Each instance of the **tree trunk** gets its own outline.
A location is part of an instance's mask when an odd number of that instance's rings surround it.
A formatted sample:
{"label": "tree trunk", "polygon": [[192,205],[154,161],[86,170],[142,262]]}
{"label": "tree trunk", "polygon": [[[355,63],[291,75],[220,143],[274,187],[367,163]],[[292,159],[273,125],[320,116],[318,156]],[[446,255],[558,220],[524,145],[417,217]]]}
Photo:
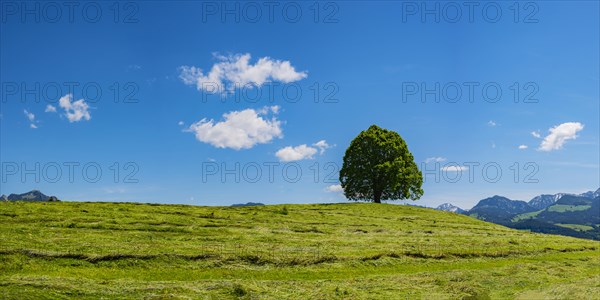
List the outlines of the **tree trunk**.
{"label": "tree trunk", "polygon": [[375,192],[374,195],[374,203],[381,203],[381,194],[383,193],[379,192]]}

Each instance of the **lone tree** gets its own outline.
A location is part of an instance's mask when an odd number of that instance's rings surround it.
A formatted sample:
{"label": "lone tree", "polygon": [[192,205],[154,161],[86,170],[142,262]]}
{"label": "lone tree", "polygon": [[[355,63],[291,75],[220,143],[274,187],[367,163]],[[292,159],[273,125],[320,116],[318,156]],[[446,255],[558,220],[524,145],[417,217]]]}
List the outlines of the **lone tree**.
{"label": "lone tree", "polygon": [[397,200],[408,199],[417,200],[423,195],[422,184],[422,175],[415,162],[405,142],[398,133],[372,125],[366,131],[362,131],[351,143],[345,153],[339,179],[345,195],[349,200],[359,200],[372,201],[380,204],[382,200]]}

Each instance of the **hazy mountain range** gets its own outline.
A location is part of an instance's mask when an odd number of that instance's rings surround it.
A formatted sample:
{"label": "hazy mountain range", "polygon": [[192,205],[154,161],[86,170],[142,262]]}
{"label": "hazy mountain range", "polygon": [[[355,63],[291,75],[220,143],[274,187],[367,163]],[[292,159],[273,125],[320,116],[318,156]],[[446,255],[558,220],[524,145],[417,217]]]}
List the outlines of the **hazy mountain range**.
{"label": "hazy mountain range", "polygon": [[600,189],[579,194],[560,193],[556,194],[545,194],[537,196],[528,201],[514,200],[497,195],[481,200],[471,210],[464,210],[449,203],[444,203],[435,209],[465,214],[479,219],[513,228],[530,230],[537,232],[558,234],[585,238],[600,239]]}
{"label": "hazy mountain range", "polygon": [[[588,198],[595,198],[600,196],[600,188],[595,191],[590,191],[579,194],[562,193],[552,194],[543,194],[535,197],[526,203],[533,208],[537,210],[545,208],[555,203],[562,197],[566,195],[576,196]],[[463,209],[450,203],[444,203],[435,208],[439,210],[454,212],[460,211],[464,212],[469,211],[468,209]],[[505,197],[499,196],[496,195],[479,201],[479,203],[471,209],[471,210],[475,208],[484,202],[483,206],[485,206],[485,203],[490,203],[490,199],[496,198],[497,201],[504,202],[501,200],[505,199],[510,201],[525,202],[520,200],[512,200]]]}
{"label": "hazy mountain range", "polygon": [[440,210],[451,212],[460,213],[462,213],[461,214],[466,212],[466,210],[464,210],[457,206],[453,205],[449,203],[445,203],[441,205],[440,205],[435,209]]}
{"label": "hazy mountain range", "polygon": [[5,195],[1,195],[0,197],[0,201],[55,201],[59,201],[57,197],[53,196],[48,196],[44,194],[38,190],[33,190],[31,191],[26,193],[20,194],[11,194],[7,196]]}
{"label": "hazy mountain range", "polygon": [[265,205],[262,203],[248,202],[246,203],[234,204],[230,205],[233,207],[237,207],[252,206],[261,206]]}

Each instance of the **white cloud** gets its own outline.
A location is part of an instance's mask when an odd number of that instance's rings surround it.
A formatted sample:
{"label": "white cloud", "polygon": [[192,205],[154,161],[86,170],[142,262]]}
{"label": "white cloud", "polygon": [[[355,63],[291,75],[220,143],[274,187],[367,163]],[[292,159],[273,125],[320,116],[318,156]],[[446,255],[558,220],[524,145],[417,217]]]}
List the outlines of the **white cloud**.
{"label": "white cloud", "polygon": [[[217,122],[205,118],[189,126],[188,131],[194,132],[198,140],[212,145],[218,148],[229,148],[237,150],[252,148],[254,145],[267,143],[276,138],[280,138],[283,136],[281,127],[281,122],[274,116],[279,109],[279,106],[273,106],[264,111],[261,110],[247,109],[240,111],[233,111],[223,114],[223,121]],[[268,113],[274,114],[269,120]]]}
{"label": "white cloud", "polygon": [[64,109],[66,118],[67,117],[70,122],[76,122],[80,121],[84,119],[89,121],[92,118],[88,110],[89,108],[88,104],[82,99],[73,102],[73,94],[67,94],[59,99],[59,106]]}
{"label": "white cloud", "polygon": [[494,150],[496,147],[496,146],[495,142],[492,142],[491,146]]}
{"label": "white cloud", "polygon": [[531,135],[536,138],[541,138],[541,133],[540,135],[539,131],[533,131],[532,130]]}
{"label": "white cloud", "polygon": [[30,123],[30,128],[34,129],[38,128],[35,124],[36,120],[35,119],[35,115],[33,113],[29,112],[26,110],[24,110],[24,113],[26,117]]}
{"label": "white cloud", "polygon": [[179,121],[178,124],[179,126],[183,126],[184,124],[184,122],[183,121]]}
{"label": "white cloud", "polygon": [[445,166],[441,168],[442,171],[451,172],[460,172],[468,170],[468,167],[464,166],[452,165],[448,166]]}
{"label": "white cloud", "polygon": [[319,150],[319,152],[321,155],[324,154],[325,150],[330,148],[334,146],[329,145],[326,141],[327,140],[321,140],[316,143],[313,144],[313,146],[317,147]]}
{"label": "white cloud", "polygon": [[312,145],[313,147],[303,144],[295,147],[289,146],[283,148],[277,151],[275,155],[282,161],[286,162],[291,161],[296,161],[306,159],[313,159],[315,155],[318,151],[320,155],[323,155],[326,149],[333,147],[326,142],[326,140],[320,140]]}
{"label": "white cloud", "polygon": [[251,55],[247,53],[226,56],[216,55],[218,62],[214,64],[209,72],[205,74],[202,69],[192,66],[180,66],[180,78],[186,85],[196,85],[197,89],[209,92],[232,92],[236,87],[240,88],[254,85],[259,87],[268,82],[277,81],[285,83],[295,82],[307,77],[307,72],[297,72],[289,61],[274,60],[268,57],[261,58],[254,64],[249,63]]}
{"label": "white cloud", "polygon": [[331,185],[327,187],[326,186],[326,191],[331,192],[343,192],[343,190],[342,186],[338,184],[339,185]]}
{"label": "white cloud", "polygon": [[24,113],[29,121],[31,122],[35,122],[35,115],[33,113],[29,112],[26,110],[24,110]]}
{"label": "white cloud", "polygon": [[304,144],[294,147],[288,146],[277,151],[275,155],[283,162],[296,161],[306,159],[312,159],[315,154],[317,153],[317,149],[312,147],[307,146],[308,145]]}
{"label": "white cloud", "polygon": [[543,151],[549,151],[561,149],[566,141],[577,138],[577,132],[583,130],[584,125],[578,122],[569,122],[560,124],[549,129],[550,134],[545,137],[543,141],[542,141],[538,150]]}
{"label": "white cloud", "polygon": [[446,161],[446,158],[442,157],[430,157],[425,159],[425,163],[437,162],[441,162]]}
{"label": "white cloud", "polygon": [[57,111],[55,106],[48,104],[46,107],[45,112],[55,112]]}
{"label": "white cloud", "polygon": [[497,125],[497,123],[492,120],[491,120],[486,124],[489,126],[493,127]]}
{"label": "white cloud", "polygon": [[529,147],[526,145],[520,145],[519,144],[518,149],[526,149]]}

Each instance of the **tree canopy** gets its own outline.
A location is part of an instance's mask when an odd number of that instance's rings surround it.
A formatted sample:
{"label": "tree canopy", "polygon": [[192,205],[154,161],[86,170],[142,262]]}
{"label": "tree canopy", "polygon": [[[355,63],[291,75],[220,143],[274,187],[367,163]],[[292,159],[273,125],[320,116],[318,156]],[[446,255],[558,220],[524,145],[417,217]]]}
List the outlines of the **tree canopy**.
{"label": "tree canopy", "polygon": [[414,161],[414,157],[408,149],[407,144],[398,133],[372,125],[366,130],[361,132],[351,143],[347,149],[343,158],[343,165],[340,171],[340,181],[346,198],[357,201],[361,200],[379,203],[383,200],[399,200],[408,199],[417,200],[423,195],[422,184],[423,180],[421,172]]}

